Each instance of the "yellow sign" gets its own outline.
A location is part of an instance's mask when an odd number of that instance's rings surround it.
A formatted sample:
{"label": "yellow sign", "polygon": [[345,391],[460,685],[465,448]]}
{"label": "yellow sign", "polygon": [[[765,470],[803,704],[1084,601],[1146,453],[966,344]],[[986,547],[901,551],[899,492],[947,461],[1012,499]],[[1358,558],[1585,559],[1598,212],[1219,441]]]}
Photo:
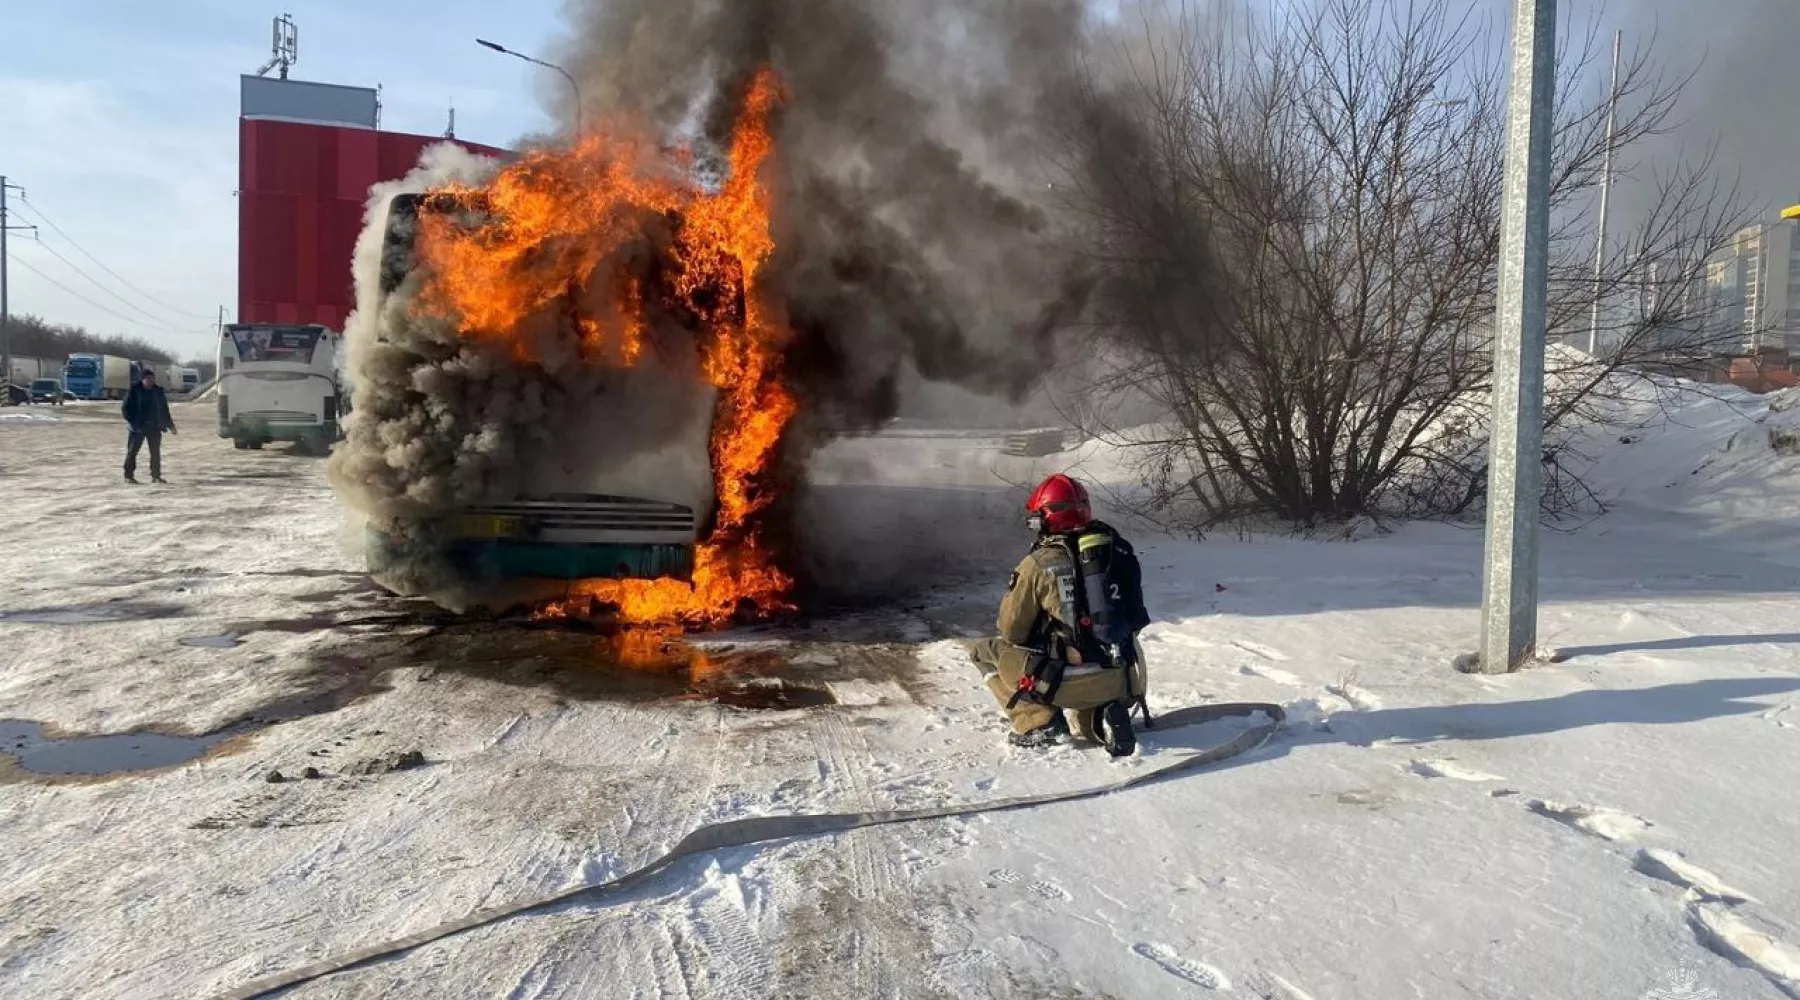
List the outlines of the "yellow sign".
{"label": "yellow sign", "polygon": [[1800,205],[1794,205],[1783,210],[1780,217],[1785,220],[1800,218]]}
{"label": "yellow sign", "polygon": [[521,522],[519,518],[508,517],[463,515],[452,518],[450,522],[451,533],[457,538],[501,538],[514,536],[520,532]]}

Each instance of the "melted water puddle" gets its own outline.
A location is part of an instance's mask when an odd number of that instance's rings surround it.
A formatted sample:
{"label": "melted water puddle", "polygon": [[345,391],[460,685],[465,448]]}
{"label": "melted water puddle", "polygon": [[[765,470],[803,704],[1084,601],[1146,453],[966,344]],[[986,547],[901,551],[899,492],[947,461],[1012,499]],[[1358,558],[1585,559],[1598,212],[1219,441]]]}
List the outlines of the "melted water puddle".
{"label": "melted water puddle", "polygon": [[56,738],[48,736],[41,724],[25,720],[0,719],[0,757],[13,757],[19,769],[31,775],[62,777],[101,777],[167,768],[196,760],[235,733],[228,731],[197,737],[184,737],[146,732]]}
{"label": "melted water puddle", "polygon": [[78,625],[149,621],[176,617],[184,613],[180,606],[119,601],[119,602],[72,608],[42,608],[0,612],[0,622],[22,624],[51,625]]}

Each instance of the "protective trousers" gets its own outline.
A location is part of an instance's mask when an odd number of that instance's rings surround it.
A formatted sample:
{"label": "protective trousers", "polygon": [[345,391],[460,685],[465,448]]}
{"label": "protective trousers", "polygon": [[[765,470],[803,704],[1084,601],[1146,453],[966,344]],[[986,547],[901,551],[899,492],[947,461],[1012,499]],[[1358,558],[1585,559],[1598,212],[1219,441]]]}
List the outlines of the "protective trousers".
{"label": "protective trousers", "polygon": [[1027,652],[996,637],[972,642],[970,646],[971,658],[983,673],[985,685],[1008,717],[1014,733],[1023,734],[1049,724],[1065,707],[1073,711],[1072,729],[1078,738],[1091,741],[1095,738],[1093,719],[1099,709],[1111,701],[1139,696],[1145,691],[1145,678],[1140,651],[1138,664],[1129,669],[1117,668],[1066,675],[1054,698],[1056,705],[1047,705],[1021,697],[1009,710],[1006,706],[1016,692],[1027,665]]}

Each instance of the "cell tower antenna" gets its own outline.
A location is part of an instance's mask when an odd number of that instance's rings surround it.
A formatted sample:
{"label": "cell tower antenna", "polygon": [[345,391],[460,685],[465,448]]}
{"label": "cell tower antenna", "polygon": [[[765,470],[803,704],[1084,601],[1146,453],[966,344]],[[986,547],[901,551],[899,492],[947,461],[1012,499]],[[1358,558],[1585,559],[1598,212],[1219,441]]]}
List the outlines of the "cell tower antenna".
{"label": "cell tower antenna", "polygon": [[272,69],[279,68],[279,78],[284,80],[288,78],[289,68],[297,62],[298,53],[297,38],[297,27],[291,15],[285,13],[273,21],[272,38],[272,58],[257,71],[256,76],[265,76]]}
{"label": "cell tower antenna", "polygon": [[447,139],[455,139],[455,109],[453,103],[449,106],[448,115],[448,123],[443,137]]}

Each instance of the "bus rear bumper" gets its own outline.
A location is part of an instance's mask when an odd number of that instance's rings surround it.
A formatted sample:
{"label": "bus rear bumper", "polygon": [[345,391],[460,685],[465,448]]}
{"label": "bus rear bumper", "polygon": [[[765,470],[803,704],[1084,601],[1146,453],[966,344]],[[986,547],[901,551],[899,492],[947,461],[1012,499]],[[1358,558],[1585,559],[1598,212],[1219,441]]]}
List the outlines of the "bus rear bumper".
{"label": "bus rear bumper", "polygon": [[219,437],[233,440],[243,447],[279,442],[302,443],[322,451],[332,442],[339,439],[339,426],[335,420],[321,422],[299,423],[263,420],[252,416],[239,416],[219,423]]}
{"label": "bus rear bumper", "polygon": [[685,507],[627,497],[568,497],[471,509],[456,516],[403,523],[386,529],[369,526],[365,551],[368,570],[378,583],[397,593],[432,596],[455,594],[455,604],[501,610],[567,596],[570,583],[585,580],[672,579],[691,583],[697,558],[692,511]]}
{"label": "bus rear bumper", "polygon": [[[641,579],[672,578],[689,581],[694,567],[695,545],[671,543],[609,543],[595,544],[559,543],[518,539],[452,538],[433,549],[462,575],[474,580],[543,579],[565,581],[589,579]],[[368,569],[376,574],[402,563],[410,556],[405,542],[376,528],[369,528],[367,542]]]}

